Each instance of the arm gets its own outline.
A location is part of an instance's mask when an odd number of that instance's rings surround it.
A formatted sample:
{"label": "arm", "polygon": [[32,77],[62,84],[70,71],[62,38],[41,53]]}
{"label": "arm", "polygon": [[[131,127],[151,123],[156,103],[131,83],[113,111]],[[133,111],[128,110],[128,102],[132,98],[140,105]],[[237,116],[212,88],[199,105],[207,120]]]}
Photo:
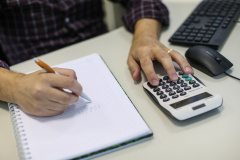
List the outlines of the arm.
{"label": "arm", "polygon": [[[77,101],[79,96],[82,92],[82,88],[80,84],[76,80],[76,76],[74,70],[62,69],[56,69],[61,75],[59,75],[48,73],[42,70],[26,75],[18,73],[13,72],[4,68],[0,68],[0,100],[4,101],[18,104],[26,113],[37,116],[50,116],[59,114],[63,112],[68,106],[68,105],[73,103]],[[72,91],[72,93],[68,93],[58,88],[63,88],[68,89]]]}

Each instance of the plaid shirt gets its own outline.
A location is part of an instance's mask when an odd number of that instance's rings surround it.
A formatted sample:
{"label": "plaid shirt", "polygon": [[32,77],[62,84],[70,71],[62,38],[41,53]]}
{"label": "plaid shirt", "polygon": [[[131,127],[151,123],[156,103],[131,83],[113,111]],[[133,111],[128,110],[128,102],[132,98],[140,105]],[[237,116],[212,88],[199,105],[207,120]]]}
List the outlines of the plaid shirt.
{"label": "plaid shirt", "polygon": [[[107,29],[103,21],[104,13],[102,9],[102,0],[20,0],[0,0],[0,43],[4,56],[8,61],[12,65],[37,56],[41,55],[66,46],[101,34],[107,32]],[[164,26],[169,24],[167,8],[161,3],[161,0],[111,0],[112,1],[121,3],[126,8],[126,12],[123,18],[124,24],[128,30],[133,31],[134,25],[136,21],[142,18],[151,18],[159,20]]]}

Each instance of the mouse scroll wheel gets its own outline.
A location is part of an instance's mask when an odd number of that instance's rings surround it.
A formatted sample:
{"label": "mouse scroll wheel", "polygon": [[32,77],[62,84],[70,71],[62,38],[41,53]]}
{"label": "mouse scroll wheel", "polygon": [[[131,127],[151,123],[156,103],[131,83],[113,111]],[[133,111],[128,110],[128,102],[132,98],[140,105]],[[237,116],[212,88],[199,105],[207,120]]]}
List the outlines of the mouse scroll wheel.
{"label": "mouse scroll wheel", "polygon": [[224,63],[223,62],[221,58],[216,58],[216,61],[220,64]]}

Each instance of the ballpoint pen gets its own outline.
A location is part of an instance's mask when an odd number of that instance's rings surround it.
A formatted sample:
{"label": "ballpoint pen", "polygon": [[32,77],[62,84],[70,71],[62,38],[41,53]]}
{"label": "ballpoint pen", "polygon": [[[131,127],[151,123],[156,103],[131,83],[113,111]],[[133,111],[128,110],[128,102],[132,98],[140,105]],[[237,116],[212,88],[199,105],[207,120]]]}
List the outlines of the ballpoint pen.
{"label": "ballpoint pen", "polygon": [[[37,64],[47,72],[52,73],[54,73],[60,75],[57,71],[53,70],[51,67],[41,60],[36,58],[34,58],[34,60],[36,63]],[[82,91],[81,97],[82,97],[87,100],[90,101],[92,100],[83,92]]]}

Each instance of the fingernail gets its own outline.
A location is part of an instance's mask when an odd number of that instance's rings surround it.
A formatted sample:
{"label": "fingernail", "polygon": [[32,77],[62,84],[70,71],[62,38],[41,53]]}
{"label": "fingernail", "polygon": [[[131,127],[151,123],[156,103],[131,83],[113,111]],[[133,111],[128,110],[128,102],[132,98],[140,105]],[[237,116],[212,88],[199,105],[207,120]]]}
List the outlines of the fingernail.
{"label": "fingernail", "polygon": [[185,67],[185,71],[187,72],[191,72],[192,71],[190,67]]}
{"label": "fingernail", "polygon": [[153,80],[152,83],[152,85],[158,85],[159,81],[157,80]]}
{"label": "fingernail", "polygon": [[178,78],[178,77],[176,73],[174,73],[172,74],[172,78],[175,82]]}
{"label": "fingernail", "polygon": [[135,76],[137,72],[135,70],[132,75],[132,77],[136,77]]}

